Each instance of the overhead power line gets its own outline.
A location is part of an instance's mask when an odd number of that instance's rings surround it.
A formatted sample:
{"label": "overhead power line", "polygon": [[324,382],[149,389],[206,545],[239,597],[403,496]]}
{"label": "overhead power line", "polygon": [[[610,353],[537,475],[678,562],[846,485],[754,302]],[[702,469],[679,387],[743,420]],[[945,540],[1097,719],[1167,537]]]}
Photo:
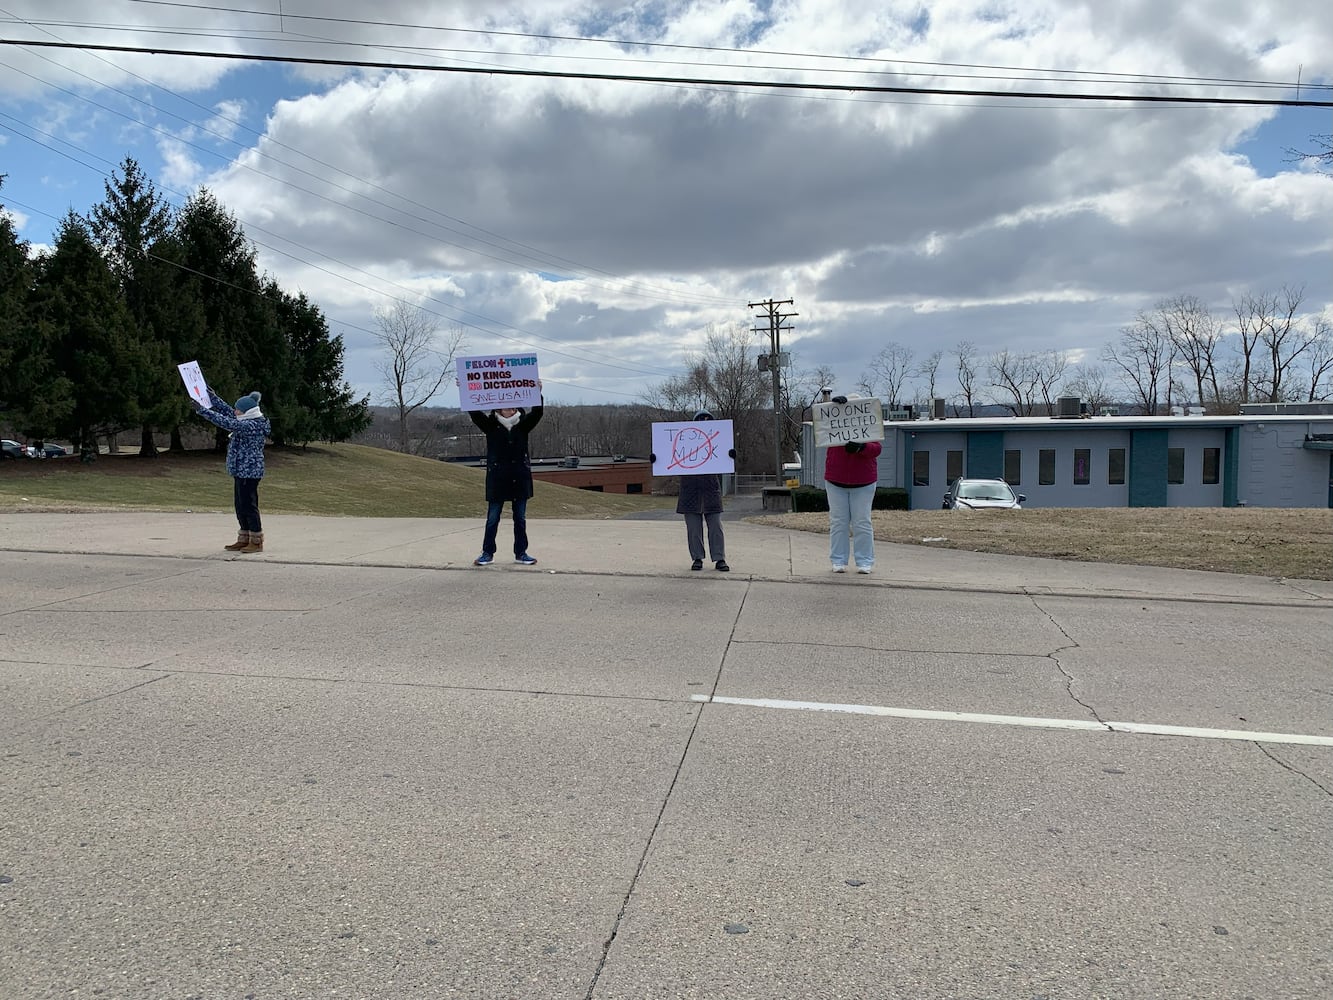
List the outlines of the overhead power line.
{"label": "overhead power line", "polygon": [[[810,72],[867,77],[927,77],[943,79],[1023,81],[1028,83],[1151,84],[1166,87],[1213,85],[1226,88],[1261,90],[1299,90],[1297,83],[1289,81],[1060,69],[1046,69],[958,63],[937,63],[915,60],[794,53],[701,46],[681,46],[664,43],[615,43],[628,45],[705,50],[749,57],[763,55],[854,64],[847,67],[822,66],[814,67],[746,62],[744,68],[751,71]],[[355,48],[443,58],[476,57],[575,62],[624,63],[640,66],[687,66],[699,69],[735,69],[738,64],[678,59],[645,58],[629,54],[591,55],[565,51],[523,51],[418,45],[397,42],[338,39],[287,32],[276,38],[271,30],[235,28],[133,24],[42,19],[17,21],[44,30],[54,27],[95,30],[105,34],[163,35],[179,38],[227,41],[261,41],[308,44],[334,48]],[[411,27],[389,23],[304,16],[308,19],[369,26]],[[533,35],[536,40],[580,41],[594,43],[602,39]],[[1000,70],[1004,72],[943,72],[943,70]],[[481,29],[421,28],[445,32]],[[879,68],[860,68],[861,63],[872,64]],[[1314,90],[1333,89],[1315,84]],[[894,69],[886,67],[899,65],[910,68]]]}
{"label": "overhead power line", "polygon": [[1291,83],[1224,78],[1134,73],[1105,70],[1088,70],[936,61],[877,56],[863,56],[684,43],[502,30],[491,28],[474,28],[316,15],[275,12],[215,4],[185,3],[178,0],[127,0],[141,6],[183,9],[196,13],[209,12],[246,15],[279,21],[281,32],[283,21],[311,21],[352,26],[358,28],[394,28],[466,35],[594,44],[634,48],[769,56],[802,59],[957,69],[978,69],[1078,77],[1107,76],[1150,82],[1195,84],[1210,83],[1252,86],[1275,86],[1292,87]]}
{"label": "overhead power line", "polygon": [[1187,105],[1333,108],[1333,101],[1290,98],[1257,98],[1147,94],[1107,94],[1071,92],[1009,90],[807,82],[795,81],[666,76],[506,68],[452,66],[386,61],[333,59],[305,56],[210,52],[182,49],[0,38],[0,45],[23,46],[243,61],[473,75],[720,87],[749,87],[783,91],[903,94],[1000,98],[1008,100],[1067,100],[1129,104],[1183,104]]}

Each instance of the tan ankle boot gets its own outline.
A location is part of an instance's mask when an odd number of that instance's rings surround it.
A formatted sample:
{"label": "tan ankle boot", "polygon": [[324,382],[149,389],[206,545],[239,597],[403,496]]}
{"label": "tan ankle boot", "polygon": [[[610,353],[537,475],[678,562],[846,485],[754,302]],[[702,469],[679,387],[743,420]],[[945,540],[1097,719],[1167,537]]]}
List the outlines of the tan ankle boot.
{"label": "tan ankle boot", "polygon": [[241,554],[256,553],[263,552],[263,532],[250,532],[247,543],[244,547],[239,550]]}
{"label": "tan ankle boot", "polygon": [[231,551],[239,551],[244,549],[249,543],[251,533],[247,530],[239,530],[237,540],[233,543],[224,546],[224,550]]}

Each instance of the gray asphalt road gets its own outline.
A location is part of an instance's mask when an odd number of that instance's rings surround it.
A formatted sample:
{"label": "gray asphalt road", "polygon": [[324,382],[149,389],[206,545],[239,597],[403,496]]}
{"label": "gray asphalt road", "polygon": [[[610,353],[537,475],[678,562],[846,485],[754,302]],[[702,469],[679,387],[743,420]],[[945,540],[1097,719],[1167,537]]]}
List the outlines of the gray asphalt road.
{"label": "gray asphalt road", "polygon": [[1329,595],[1323,585],[1108,568],[1068,578],[1037,560],[992,561],[993,589],[964,581],[956,553],[883,549],[872,578],[828,575],[819,538],[729,523],[730,574],[688,572],[677,522],[533,522],[538,568],[468,566],[480,523],[270,519],[263,557],[224,557],[224,517],[0,515],[0,523],[0,997],[343,997],[596,998],[1325,998],[1333,994],[1333,689]]}

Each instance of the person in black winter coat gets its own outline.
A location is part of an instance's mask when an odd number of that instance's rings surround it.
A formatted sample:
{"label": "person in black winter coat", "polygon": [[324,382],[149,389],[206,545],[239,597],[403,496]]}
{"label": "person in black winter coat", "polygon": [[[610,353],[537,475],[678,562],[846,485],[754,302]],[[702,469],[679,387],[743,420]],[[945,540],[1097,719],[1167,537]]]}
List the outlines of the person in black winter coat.
{"label": "person in black winter coat", "polygon": [[529,432],[542,420],[544,407],[539,405],[527,411],[519,408],[504,408],[492,411],[468,411],[472,421],[486,435],[487,449],[485,494],[488,506],[482,552],[474,561],[474,565],[485,566],[492,562],[497,548],[496,536],[505,501],[510,502],[514,531],[514,562],[524,565],[535,565],[538,561],[528,554],[528,539],[526,527],[526,506],[533,493],[533,484],[528,447]]}

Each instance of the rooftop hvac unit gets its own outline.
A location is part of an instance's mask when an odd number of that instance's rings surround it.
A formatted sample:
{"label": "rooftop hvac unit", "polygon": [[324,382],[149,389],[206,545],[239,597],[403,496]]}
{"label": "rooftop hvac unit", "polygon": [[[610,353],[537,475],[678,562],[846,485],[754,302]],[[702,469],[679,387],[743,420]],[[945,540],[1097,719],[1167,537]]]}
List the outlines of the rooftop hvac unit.
{"label": "rooftop hvac unit", "polygon": [[1099,416],[1107,416],[1114,417],[1119,416],[1119,408],[1116,406],[1101,406],[1099,412]]}
{"label": "rooftop hvac unit", "polygon": [[1082,413],[1080,397],[1058,397],[1055,416],[1062,419],[1079,418]]}
{"label": "rooftop hvac unit", "polygon": [[946,400],[943,398],[937,398],[932,399],[931,412],[933,420],[944,420],[946,417]]}
{"label": "rooftop hvac unit", "polygon": [[575,469],[579,467],[579,457],[576,455],[572,455],[565,458],[563,464],[565,468]]}

